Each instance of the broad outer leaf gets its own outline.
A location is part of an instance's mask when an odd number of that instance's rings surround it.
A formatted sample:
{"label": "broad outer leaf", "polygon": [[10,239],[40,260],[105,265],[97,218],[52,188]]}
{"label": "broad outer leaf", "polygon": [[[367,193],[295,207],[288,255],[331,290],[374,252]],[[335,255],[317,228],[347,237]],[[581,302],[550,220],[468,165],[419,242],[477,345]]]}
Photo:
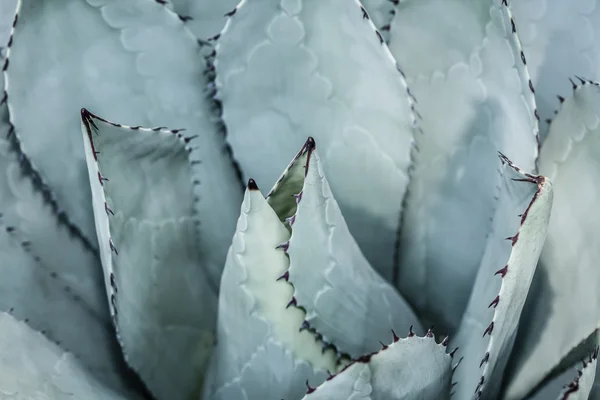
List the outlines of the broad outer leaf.
{"label": "broad outer leaf", "polygon": [[[554,117],[554,111],[558,108],[560,100],[570,95],[572,84],[568,79],[580,76],[591,79],[600,79],[600,5],[597,0],[513,0],[512,6],[524,52],[527,57],[527,65],[536,90],[536,99],[540,116],[544,120]],[[542,124],[542,132],[546,135],[549,128],[548,124]]]}
{"label": "broad outer leaf", "polygon": [[228,13],[234,9],[241,0],[170,0],[174,11],[186,22],[186,26],[201,40],[206,40],[211,38],[220,33],[225,24]]}
{"label": "broad outer leaf", "polygon": [[222,118],[227,127],[227,138],[246,177],[253,177],[260,182],[274,182],[307,137],[313,136],[320,146],[324,169],[350,229],[368,260],[386,278],[391,278],[395,233],[398,226],[402,201],[408,181],[414,125],[413,100],[407,92],[407,86],[384,42],[358,1],[350,0],[308,1],[290,0],[248,0],[242,2],[228,21],[217,43],[215,60],[217,97],[223,104]]}
{"label": "broad outer leaf", "polygon": [[586,83],[575,90],[570,98],[566,100],[553,123],[540,155],[540,172],[551,179],[556,189],[553,211],[548,230],[548,237],[541,256],[537,274],[521,325],[516,345],[521,350],[512,356],[507,392],[507,399],[522,398],[539,384],[554,367],[595,329],[600,327],[600,271],[597,262],[600,257],[600,234],[598,230],[600,219],[597,204],[600,194],[597,189],[600,172],[598,157],[600,150],[600,87],[596,84]]}
{"label": "broad outer leaf", "polygon": [[150,129],[120,125],[100,118],[83,109],[81,113],[83,134],[104,276],[111,310],[126,359],[158,399],[189,399],[198,395],[209,358],[214,337],[217,301],[216,290],[207,278],[205,252],[211,251],[197,227],[200,221],[195,211],[191,177],[194,166],[190,164],[189,153],[195,149],[178,130]]}
{"label": "broad outer leaf", "polygon": [[[39,174],[55,193],[55,200],[90,242],[96,244],[91,200],[79,126],[78,109],[86,107],[111,119],[149,127],[161,125],[174,126],[187,129],[190,135],[198,135],[194,159],[202,161],[202,167],[194,170],[202,187],[202,197],[198,206],[202,212],[202,236],[211,242],[215,264],[222,266],[229,240],[235,225],[235,216],[241,200],[241,191],[231,162],[224,149],[224,140],[211,119],[208,101],[205,97],[204,63],[196,39],[175,14],[158,2],[146,0],[20,0],[18,17],[4,67],[10,116],[23,151]],[[220,277],[220,269],[213,274]]]}
{"label": "broad outer leaf", "polygon": [[399,3],[390,29],[390,49],[402,67],[411,88],[417,99],[424,133],[416,136],[417,150],[399,239],[397,284],[410,303],[437,326],[450,331],[455,330],[465,309],[477,271],[482,259],[496,206],[497,188],[499,184],[497,151],[502,152],[529,173],[533,170],[538,151],[536,137],[538,128],[533,91],[521,54],[521,50],[508,6],[501,0],[406,0]]}
{"label": "broad outer leaf", "polygon": [[408,400],[427,399],[446,400],[450,398],[451,381],[452,377],[451,356],[447,354],[445,344],[437,344],[431,333],[424,337],[410,336],[400,340],[395,334],[393,342],[378,352],[360,358],[316,388],[310,388],[303,400]]}
{"label": "broad outer leaf", "polygon": [[42,334],[34,331],[22,322],[17,321],[14,317],[2,311],[0,315],[0,398],[8,400],[18,400],[22,399],[35,400],[51,400],[83,399],[96,400],[126,399],[101,384],[83,368],[72,354],[66,353],[57,346],[47,340]]}
{"label": "broad outer leaf", "polygon": [[0,274],[4,277],[0,281],[0,311],[9,313],[16,318],[27,323],[31,328],[41,331],[46,337],[59,345],[64,349],[75,354],[96,378],[119,391],[126,387],[118,372],[123,372],[118,346],[114,340],[114,331],[109,321],[94,313],[63,279],[32,252],[18,230],[3,224],[3,220],[0,226]]}
{"label": "broad outer leaf", "polygon": [[[320,156],[311,137],[296,158],[301,167],[291,166],[290,171],[301,170],[304,185],[295,193],[298,204],[296,213],[291,219],[291,238],[284,246],[290,259],[290,267],[283,276],[294,288],[293,301],[306,310],[306,316],[302,326],[316,329],[326,344],[333,344],[339,352],[348,354],[354,358],[376,351],[381,347],[380,343],[389,338],[390,329],[407,332],[413,324],[419,333],[423,331],[416,316],[398,292],[375,271],[371,267],[351,235],[325,176]],[[287,181],[272,191],[272,195],[282,190],[286,192]],[[290,200],[295,203],[294,197],[288,195]]]}
{"label": "broad outer leaf", "polygon": [[[521,314],[544,242],[552,204],[553,193],[550,181],[544,177],[526,174],[515,166],[503,156],[502,178],[498,202],[491,232],[467,309],[452,345],[459,346],[463,360],[454,375],[456,399],[472,398],[474,392],[477,398],[493,400],[498,394],[508,358],[512,350]],[[516,352],[522,351],[519,346],[514,346]]]}
{"label": "broad outer leaf", "polygon": [[323,350],[314,333],[306,329],[299,329],[304,318],[304,312],[290,303],[293,293],[293,287],[283,279],[277,279],[288,269],[289,261],[283,249],[277,246],[289,239],[290,234],[258,189],[254,181],[250,180],[241,209],[241,213],[223,273],[219,303],[217,344],[205,390],[205,399],[298,399],[304,392],[307,379],[313,387],[324,381],[327,371],[334,373],[337,369],[336,353],[330,349]]}

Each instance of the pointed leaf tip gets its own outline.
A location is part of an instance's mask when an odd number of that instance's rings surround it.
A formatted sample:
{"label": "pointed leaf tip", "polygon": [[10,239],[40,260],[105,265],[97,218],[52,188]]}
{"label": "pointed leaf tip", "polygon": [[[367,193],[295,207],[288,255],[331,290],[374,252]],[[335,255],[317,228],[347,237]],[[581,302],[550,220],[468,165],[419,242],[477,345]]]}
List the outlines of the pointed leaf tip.
{"label": "pointed leaf tip", "polygon": [[254,179],[250,178],[247,185],[248,190],[256,191],[260,190],[259,189]]}

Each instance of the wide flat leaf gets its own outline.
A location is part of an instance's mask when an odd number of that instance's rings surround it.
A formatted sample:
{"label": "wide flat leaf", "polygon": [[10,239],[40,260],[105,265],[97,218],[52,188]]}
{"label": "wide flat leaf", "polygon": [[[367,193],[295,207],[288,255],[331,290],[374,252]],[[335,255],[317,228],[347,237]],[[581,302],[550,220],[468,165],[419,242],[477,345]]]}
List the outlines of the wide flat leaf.
{"label": "wide flat leaf", "polygon": [[330,349],[324,349],[309,329],[299,329],[305,316],[305,312],[291,303],[294,288],[283,279],[277,279],[289,268],[289,260],[283,249],[277,246],[289,239],[290,234],[258,189],[252,179],[248,185],[236,231],[223,273],[219,303],[217,344],[205,389],[205,399],[235,400],[240,399],[296,399],[301,397],[305,390],[305,382],[309,381],[311,385],[318,385],[326,379],[326,371],[333,373],[337,371],[336,353]]}
{"label": "wide flat leaf", "polygon": [[82,364],[99,380],[119,391],[127,386],[118,374],[124,370],[112,327],[109,320],[93,312],[68,284],[41,259],[35,255],[26,243],[22,233],[12,227],[6,226],[3,220],[0,224],[0,273],[4,277],[0,282],[0,311],[10,313],[14,317],[27,323],[31,328],[41,331],[46,337],[77,356]]}
{"label": "wide flat leaf", "polygon": [[223,104],[222,118],[227,127],[227,138],[246,177],[252,177],[261,182],[274,182],[308,136],[313,136],[319,144],[325,172],[350,229],[368,260],[386,278],[391,278],[395,235],[399,222],[401,206],[408,179],[414,122],[413,103],[404,80],[380,35],[358,1],[351,0],[309,1],[249,0],[240,4],[235,14],[231,16],[217,43],[215,60],[217,97]]}
{"label": "wide flat leaf", "polygon": [[[282,276],[294,286],[293,301],[306,310],[306,316],[301,326],[314,329],[320,334],[324,344],[332,344],[340,352],[355,358],[379,350],[381,342],[389,338],[390,329],[407,332],[412,325],[419,333],[424,332],[416,316],[398,292],[373,269],[363,255],[349,231],[339,206],[331,191],[320,156],[311,137],[307,142],[280,182],[271,193],[270,199],[282,192],[287,193],[288,202],[298,206],[291,218],[291,239],[282,246],[289,256],[290,267]],[[300,184],[293,196],[289,193],[296,184]],[[299,173],[301,181],[292,178]]]}
{"label": "wide flat leaf", "polygon": [[397,285],[423,316],[445,330],[454,331],[465,309],[477,271],[482,259],[496,206],[499,181],[497,151],[502,152],[529,173],[533,170],[538,151],[536,139],[538,124],[534,115],[535,101],[508,6],[502,0],[408,0],[399,2],[391,26],[389,47],[405,72],[411,90],[416,96],[422,120],[423,135],[416,135],[417,150],[399,237]]}
{"label": "wide flat leaf", "polygon": [[437,344],[431,333],[424,337],[410,336],[401,340],[394,334],[393,342],[378,352],[360,358],[316,388],[309,388],[304,400],[382,400],[386,399],[403,400],[429,399],[444,400],[450,399],[450,394],[452,374],[451,356],[447,354],[445,344]]}
{"label": "wide flat leaf", "polygon": [[[527,65],[536,89],[536,100],[539,110],[540,117],[544,120],[554,117],[554,111],[559,108],[559,100],[556,96],[569,97],[572,85],[568,79],[580,76],[590,79],[600,79],[600,6],[596,0],[513,0],[512,6],[524,52],[527,57]],[[549,128],[548,124],[543,124],[541,131],[546,135]]]}
{"label": "wide flat leaf", "polygon": [[208,240],[214,241],[213,251],[207,257],[214,257],[213,262],[221,267],[235,223],[235,214],[241,200],[241,192],[233,167],[225,150],[222,136],[211,119],[209,102],[205,97],[204,63],[196,39],[177,16],[158,2],[142,0],[23,0],[19,2],[18,16],[5,68],[10,118],[23,151],[39,174],[55,193],[55,200],[90,242],[96,244],[91,200],[79,126],[78,109],[87,107],[111,119],[149,127],[164,125],[188,129],[189,135],[197,135],[194,159],[202,161],[202,167],[195,169],[196,177],[201,183],[202,234]]}
{"label": "wide flat leaf", "polygon": [[50,342],[41,334],[33,330],[7,313],[1,312],[0,317],[0,398],[8,400],[44,400],[83,399],[96,400],[125,399],[100,383],[81,366],[79,362],[72,354],[66,353],[57,346]]}
{"label": "wide flat leaf", "polygon": [[[523,307],[525,303],[544,242],[552,204],[553,193],[551,182],[544,177],[527,174],[516,167],[506,158],[502,158],[501,183],[498,202],[489,238],[470,299],[456,336],[450,343],[460,348],[459,355],[463,358],[454,375],[456,399],[470,399],[475,392],[476,398],[489,399],[496,398],[514,341]],[[522,351],[519,346],[514,346],[516,352]]]}
{"label": "wide flat leaf", "polygon": [[586,83],[576,89],[564,103],[551,128],[540,155],[540,172],[552,179],[556,192],[552,215],[548,230],[548,237],[542,253],[531,295],[528,300],[516,344],[521,350],[513,355],[508,380],[507,399],[521,398],[537,386],[555,366],[594,330],[600,327],[600,293],[597,289],[600,284],[600,271],[597,266],[597,261],[600,257],[600,235],[597,228],[600,223],[600,215],[597,204],[600,194],[597,189],[600,176],[600,164],[597,159],[600,152],[600,89],[597,84]]}
{"label": "wide flat leaf", "polygon": [[176,130],[150,129],[120,125],[100,118],[83,109],[81,113],[83,135],[92,193],[95,219],[106,287],[111,310],[126,359],[158,399],[188,399],[198,395],[213,345],[217,302],[216,287],[212,286],[205,256],[211,242],[197,229],[201,221],[195,206],[192,179],[194,165],[190,164],[189,153],[196,150],[189,139]]}

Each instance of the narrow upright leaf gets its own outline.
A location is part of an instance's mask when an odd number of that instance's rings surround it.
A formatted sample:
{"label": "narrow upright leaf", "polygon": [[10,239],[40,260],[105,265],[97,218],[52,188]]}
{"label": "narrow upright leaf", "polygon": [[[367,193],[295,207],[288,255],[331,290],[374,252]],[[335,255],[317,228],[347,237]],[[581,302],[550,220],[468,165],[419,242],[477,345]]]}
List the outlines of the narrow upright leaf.
{"label": "narrow upright leaf", "polygon": [[305,392],[305,381],[315,386],[326,380],[326,370],[334,374],[337,370],[336,354],[331,350],[323,349],[312,331],[300,328],[306,314],[292,303],[293,287],[280,277],[289,266],[289,260],[284,251],[278,245],[288,240],[290,234],[258,189],[254,181],[250,180],[241,209],[241,213],[222,277],[219,308],[217,345],[205,391],[205,399],[297,399]]}
{"label": "narrow upright leaf", "polygon": [[387,399],[402,400],[425,399],[450,400],[452,369],[451,363],[452,357],[446,353],[445,344],[437,344],[432,333],[424,337],[410,336],[401,340],[394,334],[393,342],[378,352],[360,358],[316,388],[310,388],[303,400],[372,400]]}
{"label": "narrow upright leaf", "polygon": [[[600,78],[600,9],[596,1],[582,0],[514,0],[512,6],[531,77],[536,89],[536,100],[542,120],[546,120],[554,117],[554,112],[559,106],[561,101],[570,95],[572,84],[570,78],[578,82],[577,76],[596,80]],[[542,133],[547,134],[549,128],[548,124],[542,124]]]}
{"label": "narrow upright leaf", "polygon": [[4,399],[49,399],[56,400],[79,399],[100,400],[125,399],[100,383],[83,368],[72,354],[65,353],[57,346],[48,341],[42,334],[34,331],[25,324],[16,320],[11,315],[1,312],[0,317],[0,396]]}
{"label": "narrow upright leaf", "polygon": [[[469,399],[475,394],[478,399],[493,399],[498,395],[508,358],[512,350],[522,310],[526,300],[546,234],[553,197],[552,184],[544,177],[527,174],[516,167],[503,156],[502,179],[498,203],[491,231],[470,300],[456,336],[450,344],[458,346],[462,362],[454,374],[456,399]],[[514,346],[516,352],[522,351],[519,346]]]}
{"label": "narrow upright leaf", "polygon": [[241,190],[222,138],[210,116],[209,102],[205,97],[204,63],[196,39],[177,16],[158,2],[147,0],[21,0],[4,68],[11,121],[24,153],[43,180],[55,194],[54,200],[89,241],[96,245],[92,208],[77,111],[84,106],[112,119],[149,127],[163,125],[188,129],[190,135],[197,135],[194,159],[203,162],[195,171],[203,189],[199,206],[203,212],[201,231],[206,240],[215,240],[213,262],[222,266],[229,240],[235,225],[235,215],[241,201]]}
{"label": "narrow upright leaf", "polygon": [[399,238],[397,284],[406,297],[426,318],[446,330],[453,332],[467,305],[469,294],[484,253],[496,206],[499,184],[497,151],[502,152],[528,172],[533,171],[538,151],[536,141],[538,128],[533,90],[522,55],[513,20],[506,0],[404,0],[397,5],[390,33],[390,49],[402,67],[412,91],[418,100],[419,111],[423,118],[421,126],[424,133],[416,136],[417,150]]}
{"label": "narrow upright leaf", "polygon": [[217,42],[215,60],[217,97],[223,104],[222,117],[227,127],[227,138],[246,177],[254,177],[260,182],[274,182],[308,136],[313,136],[320,145],[324,169],[350,229],[366,257],[385,278],[391,278],[395,233],[398,226],[402,201],[408,181],[414,125],[413,102],[404,80],[382,38],[373,25],[367,13],[356,0],[302,1],[278,0],[248,0],[240,3],[235,14],[231,16]]}
{"label": "narrow upright leaf", "polygon": [[208,272],[205,268],[211,243],[210,238],[204,238],[197,227],[201,222],[195,206],[192,179],[194,165],[190,164],[189,152],[196,149],[189,144],[189,139],[176,130],[150,129],[119,125],[100,118],[83,109],[81,113],[83,135],[93,198],[94,212],[106,287],[111,310],[126,359],[158,399],[186,399],[195,397],[201,389],[204,371],[208,362],[214,338],[217,305],[216,288],[211,286]]}
{"label": "narrow upright leaf", "polygon": [[[294,287],[293,301],[307,311],[302,327],[316,329],[325,344],[333,344],[339,352],[348,354],[354,358],[377,351],[389,337],[390,328],[404,333],[412,327],[419,333],[423,331],[416,316],[398,292],[375,271],[364,257],[350,233],[325,176],[320,156],[316,151],[314,141],[310,138],[296,158],[296,164],[288,168],[289,175],[295,171],[301,171],[302,181],[293,198],[289,193],[287,200],[298,207],[295,213],[289,220],[291,225],[291,239],[283,245],[290,259],[290,266],[283,276]],[[271,192],[272,197],[282,191],[287,194],[290,182],[284,180]]]}
{"label": "narrow upright leaf", "polygon": [[600,258],[600,213],[597,206],[600,196],[598,189],[600,142],[600,87],[596,84],[587,83],[578,87],[564,103],[552,125],[540,155],[540,171],[551,179],[556,189],[553,211],[548,230],[548,237],[542,253],[532,292],[526,306],[526,312],[522,320],[516,345],[521,350],[513,355],[508,380],[507,399],[516,399],[525,396],[541,382],[555,366],[594,330],[600,327],[600,270],[597,263]]}

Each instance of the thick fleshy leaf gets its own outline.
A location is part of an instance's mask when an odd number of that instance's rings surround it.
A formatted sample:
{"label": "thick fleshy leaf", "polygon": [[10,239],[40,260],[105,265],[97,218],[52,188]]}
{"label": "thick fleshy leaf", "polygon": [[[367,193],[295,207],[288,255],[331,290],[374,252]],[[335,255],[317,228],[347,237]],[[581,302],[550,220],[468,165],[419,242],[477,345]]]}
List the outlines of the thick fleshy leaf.
{"label": "thick fleshy leaf", "polygon": [[387,0],[361,0],[362,5],[364,6],[373,22],[374,26],[379,30],[383,38],[387,41],[389,40],[389,36],[390,24],[395,13],[393,1]]}
{"label": "thick fleshy leaf", "polygon": [[[521,314],[544,242],[552,204],[553,193],[551,183],[545,177],[526,174],[513,165],[508,159],[503,158],[500,192],[491,232],[467,309],[452,345],[459,346],[463,360],[454,375],[456,399],[468,399],[475,393],[477,398],[492,399],[498,395],[502,378],[515,338]],[[515,346],[516,351],[521,351],[521,347]]]}
{"label": "thick fleshy leaf", "polygon": [[211,119],[208,101],[205,97],[204,65],[196,39],[177,16],[158,2],[142,0],[20,0],[16,24],[4,66],[10,116],[23,151],[46,183],[54,190],[56,203],[62,208],[90,242],[96,244],[89,186],[79,129],[78,109],[87,107],[111,119],[149,127],[163,125],[188,129],[190,135],[197,135],[198,149],[193,156],[203,164],[194,171],[204,190],[199,205],[203,209],[201,230],[204,237],[224,242],[214,246],[215,263],[222,266],[229,240],[235,225],[235,216],[241,200],[241,191],[232,165],[226,153],[222,136]]}
{"label": "thick fleshy leaf", "polygon": [[385,399],[406,400],[427,399],[446,400],[450,399],[451,380],[452,376],[451,356],[447,354],[445,344],[437,344],[432,333],[424,337],[410,336],[400,340],[395,334],[393,342],[378,352],[361,358],[353,363],[336,375],[330,378],[317,388],[309,388],[304,400],[374,400]]}
{"label": "thick fleshy leaf", "polygon": [[[8,42],[16,8],[17,0],[3,0],[0,4],[0,48],[3,48],[7,42]],[[0,75],[0,81],[2,78],[0,73]],[[0,59],[2,59],[1,55]]]}
{"label": "thick fleshy leaf", "polygon": [[350,229],[368,260],[385,278],[390,278],[393,261],[394,237],[399,221],[401,205],[408,179],[413,137],[414,114],[410,111],[413,105],[404,80],[384,42],[358,1],[352,0],[311,1],[267,0],[248,0],[241,3],[228,21],[217,43],[215,64],[217,96],[223,106],[222,117],[227,127],[228,140],[245,175],[261,182],[274,182],[308,136],[313,136],[320,146],[324,169]]}
{"label": "thick fleshy leaf", "polygon": [[211,38],[220,33],[225,24],[228,13],[232,12],[241,0],[169,0],[172,5],[173,9],[186,24],[186,25],[200,40],[206,40]]}
{"label": "thick fleshy leaf", "polygon": [[[290,266],[282,277],[294,286],[293,302],[306,310],[305,320],[297,327],[313,328],[321,335],[324,344],[333,344],[338,351],[354,358],[379,350],[381,342],[388,339],[390,330],[407,331],[413,324],[418,333],[423,331],[416,316],[398,292],[376,272],[369,265],[349,231],[336,200],[333,196],[324,172],[320,156],[315,149],[315,142],[310,138],[297,156],[278,186],[271,192],[271,196],[277,196],[280,191],[286,193],[290,202],[298,207],[295,213],[290,219],[292,237],[283,246],[289,256]],[[289,193],[289,186],[298,186],[293,172],[300,172],[302,179],[293,198]]]}
{"label": "thick fleshy leaf", "polygon": [[0,281],[0,311],[9,313],[16,318],[25,322],[34,329],[41,331],[46,337],[80,358],[80,362],[97,378],[119,391],[125,387],[124,382],[118,374],[124,370],[117,343],[114,339],[114,331],[109,320],[93,312],[68,284],[41,259],[31,251],[29,244],[23,238],[20,232],[11,226],[5,226],[3,220],[0,224],[0,274],[4,277]]}
{"label": "thick fleshy leaf", "polygon": [[254,181],[250,180],[241,209],[241,213],[222,277],[219,305],[217,346],[213,356],[212,365],[205,388],[205,399],[211,400],[284,398],[297,399],[304,393],[306,380],[316,386],[326,379],[326,371],[333,373],[337,370],[336,353],[330,349],[323,350],[314,333],[307,329],[299,329],[305,316],[304,311],[292,304],[293,287],[283,279],[277,279],[289,268],[289,260],[283,249],[277,246],[289,239],[290,234],[258,189]]}
{"label": "thick fleshy leaf", "polygon": [[[514,0],[512,6],[520,37],[527,60],[527,65],[536,89],[536,100],[539,110],[540,117],[544,120],[554,117],[554,112],[559,106],[561,99],[570,95],[572,84],[568,79],[577,76],[600,80],[600,8],[596,0]],[[543,124],[541,130],[544,135],[548,132],[549,124]]]}
{"label": "thick fleshy leaf", "polygon": [[126,359],[158,399],[185,399],[197,396],[209,358],[214,337],[217,301],[216,288],[211,286],[205,266],[210,242],[197,228],[201,221],[196,212],[191,174],[196,165],[190,164],[189,153],[196,150],[178,130],[150,129],[115,124],[82,110],[82,130],[93,198],[95,219],[106,286],[112,314]]}
{"label": "thick fleshy leaf", "polygon": [[397,284],[408,300],[429,320],[433,320],[437,326],[450,331],[455,329],[465,309],[485,248],[496,206],[497,190],[499,183],[497,151],[502,152],[527,171],[533,171],[538,150],[536,141],[538,126],[534,113],[535,107],[534,97],[508,5],[503,0],[406,0],[398,3],[391,27],[390,49],[402,67],[412,91],[418,99],[424,133],[416,136],[417,150],[399,238]]}
{"label": "thick fleshy leaf", "polygon": [[57,346],[47,340],[42,334],[34,331],[25,324],[6,313],[0,313],[0,397],[7,400],[30,399],[41,400],[50,399],[54,400],[81,399],[98,400],[125,399],[100,383],[83,368],[72,354],[66,353]]}
{"label": "thick fleshy leaf", "polygon": [[598,157],[600,149],[600,87],[596,84],[586,83],[575,90],[570,98],[565,101],[551,128],[540,155],[540,172],[552,179],[556,192],[552,215],[548,231],[548,237],[542,253],[531,295],[528,300],[516,344],[521,349],[512,356],[507,393],[509,399],[521,398],[537,386],[555,366],[594,330],[600,327],[600,270],[597,265],[600,254],[600,235],[597,228],[600,223],[600,215],[597,204],[600,194],[597,189],[600,172]]}

